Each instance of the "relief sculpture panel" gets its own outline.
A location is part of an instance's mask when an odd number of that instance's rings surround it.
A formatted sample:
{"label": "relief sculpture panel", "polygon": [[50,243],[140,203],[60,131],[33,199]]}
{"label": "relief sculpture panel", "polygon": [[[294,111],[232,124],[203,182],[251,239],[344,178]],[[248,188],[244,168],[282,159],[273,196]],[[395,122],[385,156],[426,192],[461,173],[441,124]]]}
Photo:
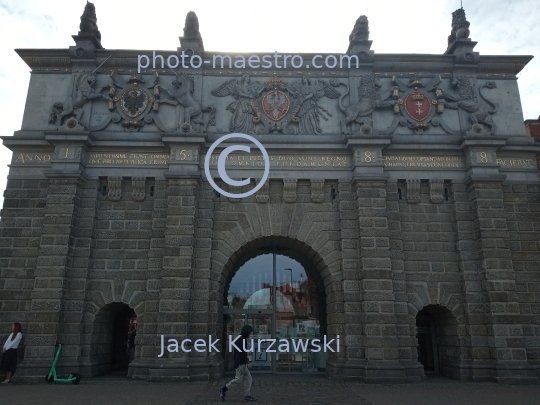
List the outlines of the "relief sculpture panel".
{"label": "relief sculpture panel", "polygon": [[320,123],[321,118],[327,121],[334,115],[320,103],[322,98],[337,99],[342,95],[335,89],[339,84],[335,81],[326,81],[305,76],[290,83],[278,77],[274,77],[262,83],[251,80],[250,76],[246,74],[239,79],[232,79],[222,84],[211,92],[212,96],[219,97],[231,96],[236,99],[225,108],[232,114],[228,128],[229,132],[237,132],[251,134],[291,134],[314,135],[324,133]]}

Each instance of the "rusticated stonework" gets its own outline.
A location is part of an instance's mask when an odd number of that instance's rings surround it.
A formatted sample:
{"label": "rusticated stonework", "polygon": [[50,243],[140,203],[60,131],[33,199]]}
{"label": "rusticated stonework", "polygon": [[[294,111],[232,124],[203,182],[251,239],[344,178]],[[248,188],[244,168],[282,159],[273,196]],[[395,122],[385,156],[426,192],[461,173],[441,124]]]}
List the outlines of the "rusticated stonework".
{"label": "rusticated stonework", "polygon": [[[166,69],[136,71],[136,51],[106,52],[96,40],[80,34],[75,47],[63,50],[17,50],[33,71],[21,130],[2,139],[13,152],[0,225],[0,330],[7,331],[12,322],[21,322],[26,339],[16,378],[42,381],[50,366],[56,340],[65,344],[59,373],[77,372],[88,378],[110,370],[111,323],[118,307],[128,305],[139,317],[134,357],[127,376],[152,382],[218,378],[225,362],[219,353],[176,353],[157,358],[161,334],[193,338],[222,337],[224,297],[234,274],[258,247],[286,247],[310,272],[325,304],[321,319],[329,336],[341,335],[341,351],[330,354],[324,368],[328,376],[372,382],[409,382],[425,380],[425,368],[419,360],[423,316],[430,315],[437,349],[437,371],[460,380],[537,384],[540,377],[540,193],[535,158],[540,148],[524,131],[516,75],[530,58],[522,56],[481,56],[467,38],[457,37],[446,55],[380,54],[371,51],[366,29],[352,35],[349,52],[363,61],[358,67],[312,70],[310,75],[293,70],[215,69],[206,66],[183,75]],[[255,194],[243,199],[226,197],[212,189],[202,166],[209,146],[231,127],[246,129],[264,145],[270,157],[270,180]],[[224,191],[247,192],[261,177],[262,157],[257,154],[231,154],[225,165],[231,179],[251,178],[250,186],[229,186],[216,179]],[[193,13],[179,49],[164,56],[187,50],[208,59]],[[273,89],[287,95],[289,104],[268,121],[260,97]],[[138,88],[124,104],[139,115],[130,120],[118,111],[120,89]],[[417,112],[402,106],[410,95],[421,120],[409,118]],[[218,159],[210,159],[213,173]],[[144,92],[144,104],[135,99]],[[370,103],[362,102],[367,91]]]}

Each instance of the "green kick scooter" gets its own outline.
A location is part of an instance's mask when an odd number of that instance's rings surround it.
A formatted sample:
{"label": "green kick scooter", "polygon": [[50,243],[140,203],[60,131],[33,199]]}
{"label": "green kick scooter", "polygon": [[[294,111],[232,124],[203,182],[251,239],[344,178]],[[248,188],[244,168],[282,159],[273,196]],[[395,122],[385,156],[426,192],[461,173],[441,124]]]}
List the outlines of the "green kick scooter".
{"label": "green kick scooter", "polygon": [[60,355],[62,347],[62,343],[56,343],[57,350],[51,368],[49,372],[46,376],[47,383],[57,382],[79,384],[81,377],[79,374],[75,373],[70,374],[67,378],[58,378],[56,371],[56,364]]}

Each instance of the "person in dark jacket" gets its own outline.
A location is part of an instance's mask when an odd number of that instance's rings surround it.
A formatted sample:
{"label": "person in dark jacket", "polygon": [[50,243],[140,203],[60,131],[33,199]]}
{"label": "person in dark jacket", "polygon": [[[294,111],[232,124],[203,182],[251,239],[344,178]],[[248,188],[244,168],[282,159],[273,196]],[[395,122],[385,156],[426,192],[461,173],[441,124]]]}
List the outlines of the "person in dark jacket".
{"label": "person in dark jacket", "polygon": [[[251,395],[252,377],[248,368],[248,355],[244,348],[249,348],[251,343],[245,342],[251,335],[253,332],[253,328],[249,325],[244,325],[240,333],[240,337],[236,340],[234,350],[234,363],[236,371],[236,375],[234,379],[219,389],[219,393],[222,400],[225,400],[226,393],[232,385],[239,384],[243,382],[244,386],[244,401],[253,402],[258,401],[253,397]],[[236,347],[240,349],[238,351]]]}

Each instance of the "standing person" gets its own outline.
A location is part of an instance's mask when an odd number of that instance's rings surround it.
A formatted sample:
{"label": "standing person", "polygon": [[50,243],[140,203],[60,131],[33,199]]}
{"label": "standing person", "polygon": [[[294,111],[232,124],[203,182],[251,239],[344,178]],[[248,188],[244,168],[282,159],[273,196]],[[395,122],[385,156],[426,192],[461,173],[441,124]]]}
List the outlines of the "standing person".
{"label": "standing person", "polygon": [[128,329],[128,339],[127,352],[129,359],[128,358],[128,363],[129,363],[133,360],[135,348],[135,340],[137,329],[138,323],[136,315],[133,315],[131,319],[130,318],[130,323]]}
{"label": "standing person", "polygon": [[243,380],[244,386],[244,401],[253,402],[257,401],[251,394],[252,377],[248,368],[248,355],[245,349],[249,347],[245,341],[250,337],[253,332],[253,328],[249,325],[244,325],[240,334],[240,338],[236,340],[235,344],[240,350],[235,347],[234,350],[234,363],[236,371],[236,375],[234,379],[219,389],[219,393],[222,400],[225,400],[226,393],[231,386],[235,384],[240,384]]}
{"label": "standing person", "polygon": [[2,383],[10,383],[13,375],[15,373],[17,361],[17,350],[20,342],[22,338],[21,327],[21,323],[14,323],[12,327],[12,332],[6,341],[3,347],[2,351],[3,355],[0,367],[2,370],[6,372],[6,378]]}

